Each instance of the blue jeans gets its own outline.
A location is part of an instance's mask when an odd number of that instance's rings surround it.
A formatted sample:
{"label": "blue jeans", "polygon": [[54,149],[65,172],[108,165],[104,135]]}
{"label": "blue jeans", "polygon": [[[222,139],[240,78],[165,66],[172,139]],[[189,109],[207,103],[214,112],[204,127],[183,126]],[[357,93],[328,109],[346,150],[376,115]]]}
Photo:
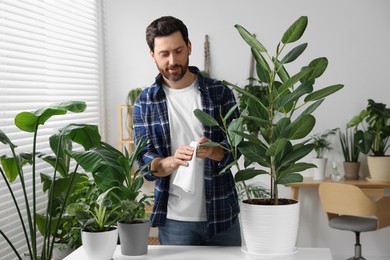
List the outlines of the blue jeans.
{"label": "blue jeans", "polygon": [[238,218],[237,218],[233,225],[226,231],[218,234],[213,237],[209,240],[205,240],[206,230],[206,222],[193,222],[179,221],[170,219],[166,219],[165,226],[161,226],[158,228],[160,244],[163,245],[196,245],[219,246],[241,246],[241,237],[240,226]]}

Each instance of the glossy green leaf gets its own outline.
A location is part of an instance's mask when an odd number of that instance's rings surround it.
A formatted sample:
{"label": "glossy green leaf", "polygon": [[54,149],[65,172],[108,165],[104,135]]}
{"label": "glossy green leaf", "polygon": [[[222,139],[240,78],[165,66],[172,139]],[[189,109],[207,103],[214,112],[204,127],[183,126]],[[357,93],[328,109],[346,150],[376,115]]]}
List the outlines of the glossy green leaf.
{"label": "glossy green leaf", "polygon": [[307,16],[302,16],[292,24],[283,35],[281,42],[285,44],[294,42],[300,39],[302,36],[303,35],[308,23],[308,19]]}
{"label": "glossy green leaf", "polygon": [[285,155],[283,159],[281,167],[282,166],[287,166],[294,163],[303,158],[311,152],[314,148],[314,144],[307,144],[305,145],[301,145],[297,147],[299,148],[294,149]]}
{"label": "glossy green leaf", "polygon": [[265,47],[250,33],[243,27],[240,25],[236,24],[235,27],[238,31],[242,38],[246,41],[249,46],[259,52],[265,52],[267,51]]}
{"label": "glossy green leaf", "polygon": [[335,85],[329,86],[319,90],[313,92],[305,97],[304,101],[307,102],[313,101],[317,100],[322,99],[338,91],[344,87],[345,86],[341,84],[337,84]]}
{"label": "glossy green leaf", "polygon": [[297,140],[306,137],[313,129],[315,125],[316,121],[315,117],[309,114],[307,114],[300,117],[291,124],[291,132],[290,139],[293,140]]}
{"label": "glossy green leaf", "polygon": [[258,78],[263,82],[268,83],[270,82],[270,78],[271,70],[267,62],[263,56],[260,52],[252,48],[251,47],[251,51],[254,58],[256,62],[256,70]]}
{"label": "glossy green leaf", "polygon": [[308,68],[309,68],[313,69],[311,71],[307,76],[307,80],[312,80],[320,77],[325,71],[328,65],[328,61],[327,58],[323,57],[322,57],[314,60],[309,63]]}
{"label": "glossy green leaf", "polygon": [[263,166],[268,167],[269,165],[266,159],[265,153],[266,151],[263,146],[262,146],[258,144],[245,141],[242,141],[238,146],[239,151],[247,158],[252,162],[256,162]]}
{"label": "glossy green leaf", "polygon": [[73,141],[83,146],[85,150],[89,150],[93,147],[99,146],[101,141],[101,137],[99,133],[98,128],[96,125],[81,124],[70,124],[63,128],[61,132]]}
{"label": "glossy green leaf", "polygon": [[273,143],[271,145],[267,150],[266,152],[266,156],[275,156],[281,152],[284,148],[288,141],[287,138],[282,138],[278,139]]}
{"label": "glossy green leaf", "polygon": [[264,170],[261,170],[252,168],[248,168],[246,169],[237,171],[237,172],[234,177],[235,181],[236,182],[249,180],[257,176],[264,174],[268,174],[269,173]]}
{"label": "glossy green leaf", "polygon": [[47,120],[56,115],[65,115],[68,111],[77,113],[85,110],[86,106],[86,102],[76,101],[72,101],[70,102],[66,102],[56,103],[44,108],[39,109],[35,111],[29,112],[22,112],[16,115],[15,120],[15,124],[20,130],[28,132],[35,132],[39,124],[40,125],[44,125]]}
{"label": "glossy green leaf", "polygon": [[205,112],[199,109],[195,109],[194,112],[193,112],[196,117],[203,125],[211,127],[219,126],[217,120]]}
{"label": "glossy green leaf", "polygon": [[17,165],[17,160],[14,158],[4,157],[0,157],[1,164],[3,168],[5,174],[8,180],[8,181],[12,183],[19,175],[19,171]]}
{"label": "glossy green leaf", "polygon": [[301,174],[297,173],[292,173],[287,175],[286,175],[276,180],[276,181],[277,184],[281,184],[286,185],[290,183],[301,182],[303,181],[303,176]]}
{"label": "glossy green leaf", "polygon": [[308,44],[306,43],[302,43],[304,44],[301,44],[292,49],[291,51],[286,54],[280,62],[283,64],[286,64],[294,61],[304,52],[307,47]]}

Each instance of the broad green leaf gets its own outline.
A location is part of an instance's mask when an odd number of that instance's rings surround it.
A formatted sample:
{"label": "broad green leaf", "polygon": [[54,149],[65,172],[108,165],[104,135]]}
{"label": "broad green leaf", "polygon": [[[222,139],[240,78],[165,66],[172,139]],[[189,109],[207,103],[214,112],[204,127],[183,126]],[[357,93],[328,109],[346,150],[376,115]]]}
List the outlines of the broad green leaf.
{"label": "broad green leaf", "polygon": [[293,92],[281,97],[275,101],[275,109],[281,110],[288,107],[289,106],[293,103],[299,100],[299,98],[308,93],[310,93],[313,91],[313,87],[311,83],[307,82],[304,82],[296,89]]}
{"label": "broad green leaf", "polygon": [[298,163],[293,164],[291,165],[286,169],[282,171],[281,171],[279,175],[282,176],[290,174],[295,172],[295,173],[304,171],[305,170],[312,168],[316,168],[316,165],[311,163],[298,162]]}
{"label": "broad green leaf", "polygon": [[16,125],[20,130],[28,132],[35,132],[39,124],[40,125],[44,125],[47,120],[56,115],[65,115],[68,111],[77,113],[85,110],[86,106],[85,102],[77,101],[72,101],[70,102],[66,102],[56,103],[44,108],[39,109],[35,111],[29,112],[22,112],[16,115],[14,120]]}
{"label": "broad green leaf", "polygon": [[64,177],[68,174],[69,170],[63,160],[58,160],[57,162],[57,157],[50,155],[43,154],[41,153],[37,153],[38,158],[39,158],[51,165],[53,168],[57,167],[56,169],[59,174]]}
{"label": "broad green leaf", "polygon": [[304,43],[297,46],[288,53],[284,57],[280,62],[280,63],[285,64],[292,62],[298,58],[304,51],[306,48],[308,44],[306,43]]}
{"label": "broad green leaf", "polygon": [[261,170],[252,168],[248,168],[248,169],[241,170],[237,171],[237,172],[234,177],[235,178],[235,182],[244,181],[251,179],[259,175],[266,174],[268,174],[269,173],[264,170]]}
{"label": "broad green leaf", "polygon": [[5,174],[9,182],[11,182],[11,183],[18,177],[19,173],[17,165],[17,160],[14,158],[4,157],[0,157],[1,163],[2,166]]}
{"label": "broad green leaf", "polygon": [[12,150],[13,149],[17,147],[17,146],[13,144],[6,134],[0,129],[0,142],[2,142],[4,144],[8,144]]}
{"label": "broad green leaf", "polygon": [[279,93],[282,93],[293,86],[296,83],[306,76],[311,70],[311,68],[307,67],[305,68],[304,68],[296,74],[291,77],[284,82],[278,89]]}
{"label": "broad green leaf", "polygon": [[310,68],[312,68],[311,72],[307,75],[306,79],[310,81],[316,78],[318,78],[323,74],[327,67],[328,63],[328,62],[327,58],[323,57],[319,58],[318,58],[310,62],[311,63],[307,66]]}
{"label": "broad green leaf", "polygon": [[288,138],[290,134],[290,126],[291,122],[289,118],[285,117],[279,120],[273,129],[272,135],[272,139],[275,140],[282,138]]}
{"label": "broad green leaf", "polygon": [[292,24],[283,35],[281,42],[285,44],[294,42],[300,39],[304,32],[306,28],[308,23],[308,19],[307,16],[302,16]]}
{"label": "broad green leaf", "polygon": [[370,150],[375,139],[375,135],[373,133],[365,131],[364,133],[362,130],[358,130],[355,134],[355,144],[363,154],[368,154],[368,153]]}
{"label": "broad green leaf", "polygon": [[290,77],[287,71],[283,65],[284,64],[282,64],[278,61],[276,61],[274,60],[276,71],[277,74],[282,82],[286,82]]}
{"label": "broad green leaf", "polygon": [[304,157],[310,153],[314,148],[314,144],[308,144],[304,145],[301,145],[286,154],[282,160],[282,165],[280,166],[287,166],[296,162]]}
{"label": "broad green leaf", "polygon": [[235,105],[229,109],[229,110],[226,114],[223,119],[227,122],[228,122],[228,121],[231,116],[235,111],[237,109],[238,109],[239,104],[237,104]]}
{"label": "broad green leaf", "polygon": [[211,116],[205,112],[199,109],[195,109],[193,112],[196,117],[203,125],[211,127],[219,126],[219,125],[216,119]]}
{"label": "broad green leaf", "polygon": [[297,118],[296,120],[297,120],[305,115],[311,114],[320,106],[324,99],[319,99],[321,100],[318,100],[305,109]]}
{"label": "broad green leaf", "polygon": [[252,117],[257,118],[261,120],[263,119],[265,120],[265,124],[268,124],[268,111],[263,103],[257,101],[253,99],[249,99],[247,102],[248,106],[247,110],[248,112],[248,119]]}
{"label": "broad green leaf", "polygon": [[277,185],[278,184],[281,184],[286,185],[290,183],[301,182],[303,181],[303,176],[301,174],[297,173],[291,173],[276,180]]}
{"label": "broad green leaf", "polygon": [[243,131],[243,120],[245,120],[241,117],[236,119],[235,119],[230,123],[228,127],[228,131],[231,141],[232,141],[231,146],[235,147],[241,142],[242,138],[240,135],[236,134],[237,131]]}
{"label": "broad green leaf", "polygon": [[248,141],[242,141],[238,146],[239,151],[247,158],[252,162],[256,162],[263,166],[268,167],[269,165],[266,159],[265,153],[266,151],[263,146],[260,145],[256,143],[246,142]]}
{"label": "broad green leaf", "polygon": [[291,124],[291,133],[290,138],[291,140],[295,140],[300,139],[305,137],[311,132],[315,125],[316,120],[315,117],[309,114],[307,114],[300,117]]}
{"label": "broad green leaf", "polygon": [[251,47],[252,54],[256,62],[256,70],[258,78],[263,82],[268,83],[270,82],[270,78],[271,70],[267,62],[260,52],[252,48]]}
{"label": "broad green leaf", "polygon": [[326,97],[338,91],[344,87],[345,86],[341,84],[337,84],[335,85],[329,86],[311,93],[305,97],[304,101],[307,102],[318,100]]}
{"label": "broad green leaf", "polygon": [[275,156],[281,152],[284,148],[288,141],[287,138],[282,138],[278,139],[268,148],[266,152],[266,156]]}
{"label": "broad green leaf", "polygon": [[265,47],[250,33],[243,27],[240,25],[236,24],[235,27],[237,29],[241,36],[247,43],[250,47],[258,51],[259,52],[265,52],[267,51]]}
{"label": "broad green leaf", "polygon": [[99,146],[101,142],[101,137],[99,133],[98,128],[96,125],[81,124],[70,124],[63,128],[61,132],[73,141],[83,146],[85,150],[89,150],[93,147]]}

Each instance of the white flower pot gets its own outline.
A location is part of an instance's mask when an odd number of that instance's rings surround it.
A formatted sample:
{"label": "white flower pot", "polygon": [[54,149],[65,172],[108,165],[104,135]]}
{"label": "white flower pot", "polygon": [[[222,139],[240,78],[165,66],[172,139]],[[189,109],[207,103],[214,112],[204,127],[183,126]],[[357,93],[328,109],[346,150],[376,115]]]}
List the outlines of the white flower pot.
{"label": "white flower pot", "polygon": [[89,260],[110,260],[114,253],[117,245],[118,237],[118,229],[116,228],[110,231],[100,232],[90,232],[82,231],[82,241],[83,247],[87,255]]}
{"label": "white flower pot", "polygon": [[325,178],[326,168],[327,162],[327,158],[313,158],[313,162],[317,167],[318,168],[313,168],[313,179],[316,180],[324,180]]}
{"label": "white flower pot", "polygon": [[299,202],[287,205],[255,205],[242,202],[241,205],[241,214],[240,218],[243,238],[244,243],[241,250],[250,255],[261,256],[271,256],[290,255],[296,253],[296,242],[298,233],[299,219]]}

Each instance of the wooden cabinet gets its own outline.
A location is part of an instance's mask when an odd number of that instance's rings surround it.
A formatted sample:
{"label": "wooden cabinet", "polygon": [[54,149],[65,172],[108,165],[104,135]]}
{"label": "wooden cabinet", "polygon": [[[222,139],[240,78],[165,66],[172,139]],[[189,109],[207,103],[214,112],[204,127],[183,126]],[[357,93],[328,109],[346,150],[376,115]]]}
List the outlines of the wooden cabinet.
{"label": "wooden cabinet", "polygon": [[133,153],[135,146],[134,148],[132,117],[132,112],[133,106],[125,105],[119,105],[118,110],[118,131],[119,129],[118,149],[122,152],[124,152],[124,148],[126,147],[129,153]]}

